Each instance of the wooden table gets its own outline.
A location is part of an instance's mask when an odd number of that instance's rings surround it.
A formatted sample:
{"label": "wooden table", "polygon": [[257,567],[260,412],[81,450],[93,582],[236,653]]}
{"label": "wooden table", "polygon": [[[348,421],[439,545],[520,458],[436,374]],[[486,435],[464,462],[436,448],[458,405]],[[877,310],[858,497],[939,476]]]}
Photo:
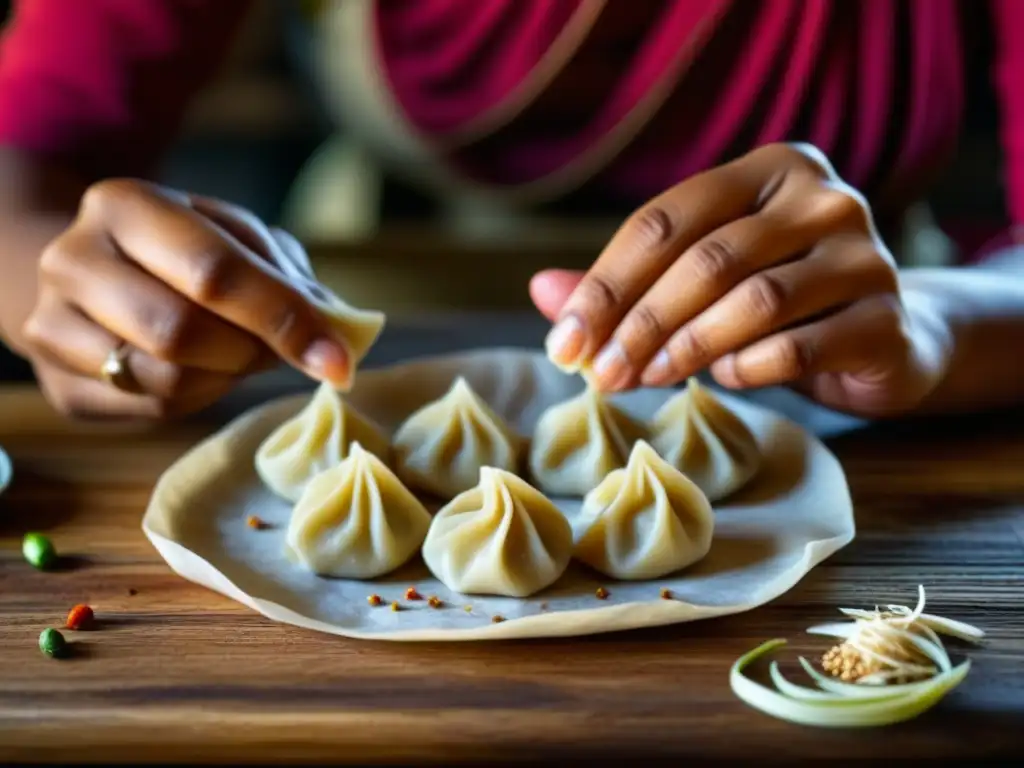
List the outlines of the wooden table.
{"label": "wooden table", "polygon": [[[407,645],[350,641],[278,625],[172,574],[140,532],[140,518],[155,480],[171,462],[230,415],[224,412],[166,429],[143,433],[64,423],[50,411],[36,391],[0,387],[0,441],[15,458],[16,483],[0,500],[0,759],[257,761],[282,759],[363,762],[394,760],[452,765],[470,759],[619,758],[626,760],[690,757],[1020,756],[1024,749],[1024,419],[1009,418],[862,433],[832,441],[850,476],[858,511],[859,538],[776,602],[744,615],[679,627],[586,638],[493,644]],[[936,709],[915,721],[880,732],[836,732],[793,726],[748,709],[728,689],[728,669],[734,658],[769,637],[789,637],[794,651],[815,654],[824,646],[801,632],[811,624],[836,618],[835,606],[913,601],[918,582],[931,589],[931,610],[981,625],[991,638],[971,654],[975,665],[966,682]],[[102,629],[83,636],[77,656],[59,662],[40,655],[36,640],[43,626],[59,626],[70,605],[91,602],[103,620]],[[20,558],[20,538],[27,529],[43,530],[76,561],[65,572],[39,573]]]}

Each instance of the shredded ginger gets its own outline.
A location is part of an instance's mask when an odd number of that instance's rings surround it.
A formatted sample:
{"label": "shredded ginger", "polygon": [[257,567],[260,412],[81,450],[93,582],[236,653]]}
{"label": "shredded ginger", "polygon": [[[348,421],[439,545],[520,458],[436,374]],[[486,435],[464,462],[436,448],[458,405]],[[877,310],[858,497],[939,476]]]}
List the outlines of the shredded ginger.
{"label": "shredded ginger", "polygon": [[945,635],[975,643],[985,636],[980,629],[961,622],[924,613],[926,591],[920,586],[917,607],[890,605],[870,611],[842,608],[840,612],[854,621],[814,626],[807,632],[841,638],[842,642],[823,655],[820,671],[803,658],[799,660],[803,668],[817,685],[817,689],[796,685],[783,676],[775,661],[769,670],[777,692],[763,686],[741,674],[750,663],[784,644],[784,640],[769,641],[736,661],[729,678],[734,692],[748,704],[771,715],[799,723],[827,727],[860,727],[891,724],[912,718],[929,709],[965,678],[970,666],[969,660],[954,668],[939,635]]}

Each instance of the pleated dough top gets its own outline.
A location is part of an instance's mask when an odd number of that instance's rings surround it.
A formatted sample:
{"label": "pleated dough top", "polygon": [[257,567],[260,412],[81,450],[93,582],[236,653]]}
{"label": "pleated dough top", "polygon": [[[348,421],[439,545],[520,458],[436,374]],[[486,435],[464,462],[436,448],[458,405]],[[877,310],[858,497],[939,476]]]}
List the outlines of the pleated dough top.
{"label": "pleated dough top", "polygon": [[709,501],[694,483],[660,457],[648,443],[639,440],[633,448],[626,467],[612,472],[585,499],[580,522],[580,534],[574,557],[607,576],[621,580],[639,580],[659,578],[689,566],[703,558],[710,549],[714,528],[714,515]]}
{"label": "pleated dough top", "polygon": [[666,402],[653,417],[650,426],[650,441],[655,450],[667,461],[692,479],[713,502],[723,499],[746,485],[760,469],[762,458],[756,439],[747,426],[710,391],[699,383],[696,378],[690,378],[686,388]]}
{"label": "pleated dough top", "polygon": [[419,500],[409,491],[383,462],[354,442],[346,460],[312,479],[293,511],[286,536],[287,548],[297,560],[318,575],[357,579],[370,579],[389,573],[408,561],[422,544],[431,521],[430,515]]}
{"label": "pleated dough top", "polygon": [[481,471],[478,485],[456,497],[435,516],[422,550],[424,560],[433,574],[450,589],[461,593],[524,597],[535,593],[554,583],[567,568],[572,552],[572,529],[562,512],[540,492],[511,472],[485,466]]}
{"label": "pleated dough top", "polygon": [[386,461],[390,453],[389,440],[382,431],[343,400],[340,394],[325,382],[316,391],[308,404],[296,415],[277,428],[258,448],[255,459],[256,470],[263,482],[276,494],[292,502],[297,501],[311,478],[322,471],[335,467],[347,457],[351,444],[357,441],[367,450]]}
{"label": "pleated dough top", "polygon": [[425,491],[447,500],[476,486],[482,466],[490,466],[514,472],[518,469],[522,440],[473,390],[464,378],[458,377],[442,398],[426,405],[408,417],[394,435],[393,446],[398,474],[410,487]]}

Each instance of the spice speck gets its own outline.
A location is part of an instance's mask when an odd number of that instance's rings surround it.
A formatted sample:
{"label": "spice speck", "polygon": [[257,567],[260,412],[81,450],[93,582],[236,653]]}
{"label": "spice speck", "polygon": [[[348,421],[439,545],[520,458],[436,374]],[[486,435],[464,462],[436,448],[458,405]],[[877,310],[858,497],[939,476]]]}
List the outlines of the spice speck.
{"label": "spice speck", "polygon": [[135,596],[138,594],[138,590],[134,589],[135,588],[130,588],[128,591],[128,595],[131,596]]}
{"label": "spice speck", "polygon": [[392,612],[397,612],[401,610],[401,608],[400,604],[396,601],[391,603],[390,608]]}
{"label": "spice speck", "polygon": [[491,618],[492,623],[501,623],[505,621],[504,617],[500,615],[496,615]]}
{"label": "spice speck", "polygon": [[468,604],[464,606],[464,611],[470,614],[473,610],[473,606]]}
{"label": "spice speck", "polygon": [[660,596],[662,599],[669,600],[673,599],[673,594],[671,590],[667,588],[662,588],[660,592]]}
{"label": "spice speck", "polygon": [[247,519],[247,526],[256,530],[262,530],[270,528],[270,524],[265,521],[256,515],[249,515]]}
{"label": "spice speck", "polygon": [[410,600],[419,600],[423,599],[421,594],[417,590],[416,588],[411,586],[406,590],[405,595],[405,599]]}
{"label": "spice speck", "polygon": [[607,599],[610,595],[607,589],[603,587],[598,587],[595,592],[595,595],[598,599],[603,600]]}
{"label": "spice speck", "polygon": [[66,620],[66,628],[73,631],[88,629],[92,627],[94,620],[94,614],[93,610],[89,605],[81,604],[73,607],[69,613]]}
{"label": "spice speck", "polygon": [[442,600],[436,596],[431,596],[428,600],[428,604],[431,608],[435,608],[435,609],[443,607],[444,604]]}
{"label": "spice speck", "polygon": [[372,594],[367,597],[367,601],[370,606],[376,607],[382,605],[383,601],[379,594]]}

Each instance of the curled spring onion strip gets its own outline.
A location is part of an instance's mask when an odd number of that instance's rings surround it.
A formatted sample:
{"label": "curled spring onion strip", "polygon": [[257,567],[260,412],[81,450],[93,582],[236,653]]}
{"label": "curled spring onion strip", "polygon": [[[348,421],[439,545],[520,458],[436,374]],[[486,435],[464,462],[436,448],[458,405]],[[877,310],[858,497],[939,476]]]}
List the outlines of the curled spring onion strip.
{"label": "curled spring onion strip", "polygon": [[765,687],[746,677],[743,672],[748,665],[785,644],[785,639],[770,640],[736,660],[730,672],[730,684],[737,696],[749,705],[771,715],[797,723],[825,727],[863,727],[889,724],[911,719],[929,709],[965,678],[970,668],[969,660],[954,667],[938,634],[943,634],[974,642],[985,636],[983,631],[968,624],[924,613],[925,591],[921,585],[917,604],[913,610],[906,606],[890,605],[884,610],[839,609],[843,614],[854,618],[854,622],[817,625],[808,629],[808,633],[842,638],[843,657],[852,652],[856,682],[844,682],[824,674],[803,657],[798,660],[818,689],[796,685],[783,675],[776,661],[771,663],[769,673],[776,690]]}
{"label": "curled spring onion strip", "polygon": [[914,718],[931,708],[950,690],[961,683],[970,668],[970,662],[966,661],[950,671],[933,678],[916,690],[898,695],[892,698],[843,702],[799,700],[764,687],[743,675],[743,670],[752,662],[784,644],[786,640],[771,640],[744,655],[734,663],[730,673],[730,684],[735,694],[747,704],[769,715],[800,724],[822,727],[868,727],[892,724]]}

